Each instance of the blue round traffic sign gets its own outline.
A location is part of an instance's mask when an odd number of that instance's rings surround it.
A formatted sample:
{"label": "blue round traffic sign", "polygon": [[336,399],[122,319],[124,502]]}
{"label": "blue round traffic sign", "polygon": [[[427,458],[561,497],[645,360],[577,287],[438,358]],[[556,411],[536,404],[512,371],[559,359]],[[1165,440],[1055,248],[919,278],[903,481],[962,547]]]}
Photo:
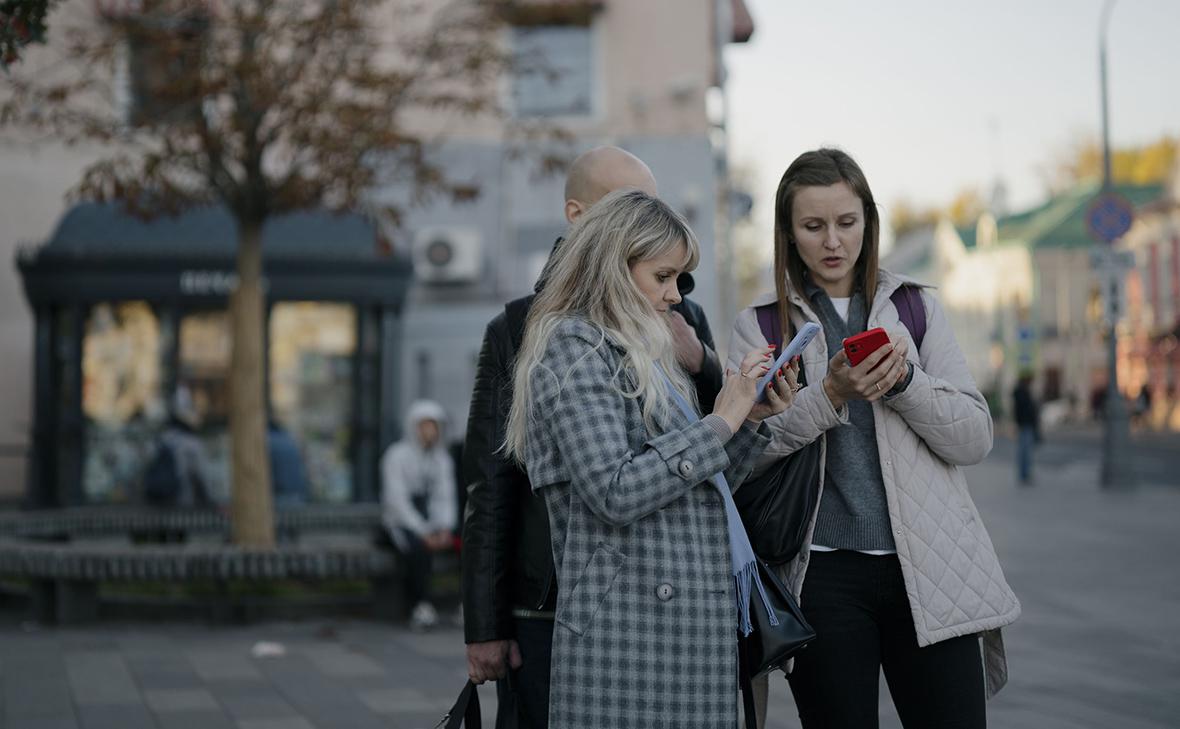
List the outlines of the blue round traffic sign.
{"label": "blue round traffic sign", "polygon": [[1086,216],[1087,224],[1090,234],[1099,240],[1108,243],[1112,243],[1128,231],[1131,227],[1134,216],[1133,206],[1126,199],[1114,192],[1105,192],[1098,196],[1090,206]]}

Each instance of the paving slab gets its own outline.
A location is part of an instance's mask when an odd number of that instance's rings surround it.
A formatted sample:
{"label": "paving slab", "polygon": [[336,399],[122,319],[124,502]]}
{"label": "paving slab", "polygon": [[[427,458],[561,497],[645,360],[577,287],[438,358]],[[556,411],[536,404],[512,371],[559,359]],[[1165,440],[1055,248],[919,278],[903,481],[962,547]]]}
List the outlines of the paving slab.
{"label": "paving slab", "polygon": [[[1008,729],[1175,729],[1180,723],[1180,584],[1176,555],[1180,552],[1180,437],[1141,453],[1141,483],[1131,491],[1107,492],[1098,487],[1099,450],[1093,436],[1051,436],[1039,457],[1036,485],[1022,489],[1015,484],[1011,444],[1000,438],[992,457],[966,470],[971,490],[1025,613],[1005,634],[1011,674],[1009,685],[988,705],[989,725]],[[109,623],[69,629],[43,628],[25,623],[20,613],[0,611],[0,729],[428,729],[434,727],[462,688],[466,674],[462,630],[452,624],[425,634],[381,622],[330,620],[231,626],[155,623]],[[771,680],[769,729],[796,729],[799,725],[787,682],[777,676]],[[883,680],[879,712],[883,729],[900,727]],[[496,700],[493,686],[480,689],[485,728],[494,727]],[[262,640],[280,645],[279,655],[257,656],[251,649]]]}

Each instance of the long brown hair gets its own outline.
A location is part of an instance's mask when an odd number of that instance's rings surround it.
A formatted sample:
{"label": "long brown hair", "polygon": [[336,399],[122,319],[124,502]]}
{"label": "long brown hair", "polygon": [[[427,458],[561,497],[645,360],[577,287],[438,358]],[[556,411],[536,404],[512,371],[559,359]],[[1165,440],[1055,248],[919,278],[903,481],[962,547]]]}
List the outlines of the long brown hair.
{"label": "long brown hair", "polygon": [[878,210],[864,173],[851,156],[839,149],[822,148],[804,153],[795,159],[782,176],[776,195],[775,212],[775,242],[774,273],[780,320],[784,327],[784,342],[789,340],[788,334],[793,330],[789,320],[786,282],[788,278],[796,291],[802,293],[806,266],[798,252],[793,235],[792,217],[793,201],[798,190],[803,187],[825,187],[843,182],[861,199],[864,208],[865,226],[861,252],[855,264],[854,290],[860,290],[865,298],[866,312],[870,311],[878,280],[880,223]]}

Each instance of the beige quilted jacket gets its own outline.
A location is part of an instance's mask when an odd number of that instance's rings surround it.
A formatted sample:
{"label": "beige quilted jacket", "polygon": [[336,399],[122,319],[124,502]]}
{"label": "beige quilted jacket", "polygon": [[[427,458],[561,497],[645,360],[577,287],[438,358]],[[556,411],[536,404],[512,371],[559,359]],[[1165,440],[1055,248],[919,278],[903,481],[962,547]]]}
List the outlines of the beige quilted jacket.
{"label": "beige quilted jacket", "polygon": [[[983,633],[989,697],[1002,687],[1007,674],[999,628],[1013,622],[1020,614],[1019,602],[1005,580],[994,549],[970,495],[960,466],[978,463],[990,452],[993,441],[992,419],[986,403],[973,380],[944,313],[934,296],[924,288],[922,294],[927,314],[927,330],[920,353],[911,339],[908,357],[914,364],[913,380],[902,394],[873,404],[876,434],[891,524],[920,646],[963,635]],[[820,386],[809,386],[800,391],[793,405],[782,414],[766,421],[774,438],[754,467],[757,473],[773,461],[820,437],[829,429],[847,422],[847,407],[837,413]],[[920,284],[882,269],[867,328],[882,327],[891,333],[909,335],[889,297],[903,283]],[[774,301],[773,291],[760,297],[738,315],[729,344],[729,368],[736,368],[743,353],[765,344],[753,307]],[[829,355],[823,336],[814,338],[802,358],[809,382],[817,385],[826,374]],[[783,579],[799,596],[807,567],[810,540],[816,519],[813,513],[806,542],[799,556],[782,570]],[[789,312],[796,326],[818,319],[800,293],[791,291]]]}

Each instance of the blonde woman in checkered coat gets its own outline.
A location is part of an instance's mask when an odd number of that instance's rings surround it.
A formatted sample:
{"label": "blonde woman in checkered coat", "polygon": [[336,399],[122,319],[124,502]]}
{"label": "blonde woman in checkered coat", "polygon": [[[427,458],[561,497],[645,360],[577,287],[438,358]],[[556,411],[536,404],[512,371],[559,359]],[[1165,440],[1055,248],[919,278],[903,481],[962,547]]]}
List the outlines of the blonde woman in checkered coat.
{"label": "blonde woman in checkered coat", "polygon": [[549,724],[556,729],[631,727],[707,728],[734,727],[737,719],[737,634],[748,629],[748,600],[760,599],[758,582],[751,576],[753,555],[732,505],[730,490],[740,484],[768,440],[762,419],[786,410],[793,397],[795,368],[777,373],[766,403],[754,404],[756,380],[772,363],[767,346],[747,353],[736,372],[728,372],[712,413],[701,420],[692,406],[694,388],[677,366],[666,312],[679,298],[675,277],[696,266],[700,246],[686,222],[666,204],[642,192],[622,190],[608,195],[581,218],[550,262],[545,287],[532,306],[516,371],[515,398],[508,424],[507,449],[526,465],[533,488],[543,493],[549,513],[559,586],[553,649]]}

